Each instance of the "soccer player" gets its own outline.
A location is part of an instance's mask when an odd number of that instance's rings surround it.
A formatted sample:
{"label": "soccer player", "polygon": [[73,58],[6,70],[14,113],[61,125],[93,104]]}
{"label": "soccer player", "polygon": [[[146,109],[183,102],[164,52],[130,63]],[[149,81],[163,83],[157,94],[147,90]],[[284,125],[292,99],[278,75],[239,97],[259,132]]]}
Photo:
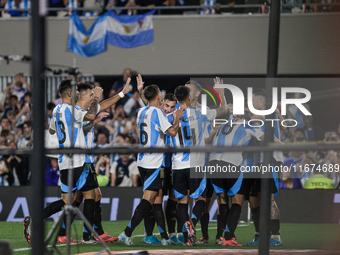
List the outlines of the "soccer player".
{"label": "soccer player", "polygon": [[[93,97],[91,105],[88,112],[74,108],[74,115],[72,115],[72,95],[72,87],[71,80],[63,80],[59,86],[59,90],[62,99],[62,103],[58,104],[53,111],[52,120],[50,124],[50,134],[57,133],[59,142],[59,148],[67,148],[71,146],[71,128],[72,118],[74,118],[74,141],[72,145],[75,147],[85,148],[85,138],[83,130],[83,125],[84,121],[90,121],[94,120],[98,111],[98,100],[104,90],[97,86],[93,91]],[[90,164],[85,163],[85,154],[74,154],[72,160],[68,155],[60,154],[59,159],[59,163],[62,195],[62,199],[66,205],[68,198],[68,173],[67,169],[72,168],[74,172],[74,178],[72,181],[72,189],[73,195],[76,189],[77,190],[81,191],[84,198],[84,215],[92,226],[93,225],[95,197],[95,190],[97,183],[90,172],[94,172],[93,166],[92,168]],[[81,240],[85,243],[94,243],[93,237],[91,235],[91,231],[84,223],[83,239]],[[76,89],[77,95],[79,93]]]}
{"label": "soccer player", "polygon": [[[207,193],[206,197],[204,213],[201,218],[201,222],[202,236],[196,243],[208,243],[209,241],[208,229],[209,223],[210,218],[209,211],[211,200],[214,190],[210,180],[207,180]],[[190,101],[190,106],[199,109],[202,107],[198,104],[198,99],[201,93],[201,89],[202,87],[199,82],[193,80],[189,80],[191,81],[186,82],[186,86],[190,88],[190,95],[192,99]],[[217,217],[217,228],[216,243],[220,244],[221,242],[220,237],[223,231],[222,225],[224,225],[220,218],[219,211]],[[216,89],[220,97],[222,102],[221,109],[223,109],[227,103],[224,94],[224,89]],[[214,77],[214,84],[223,84],[223,80],[218,77]],[[215,110],[210,110],[212,109],[207,108],[207,116],[215,115]],[[212,125],[208,125],[207,128],[209,135],[212,135],[213,130]],[[211,139],[207,138],[205,140],[205,144],[211,144],[213,136],[211,136]],[[209,162],[209,153],[206,154],[206,164],[210,163]],[[219,116],[225,114],[218,111]]]}
{"label": "soccer player", "polygon": [[[213,178],[212,183],[215,191],[220,201],[219,210],[221,219],[226,219],[224,238],[221,238],[223,246],[242,246],[237,241],[234,233],[241,213],[241,207],[246,190],[246,186],[243,180],[244,173],[240,172],[240,166],[243,160],[242,151],[238,152],[216,152],[210,154],[210,167],[214,166],[225,167],[232,170],[226,173],[226,178]],[[263,132],[260,127],[254,128],[242,123],[244,120],[243,116],[238,116],[233,120],[233,124],[227,123],[220,126],[215,135],[213,141],[213,145],[218,146],[247,146],[252,137],[254,137],[259,140],[263,139]],[[228,196],[231,197],[232,204],[230,210],[228,207]],[[242,122],[238,124],[234,123]]]}
{"label": "soccer player", "polygon": [[[160,189],[158,195],[155,200],[153,207],[157,211],[162,211],[163,195],[169,195],[166,207],[166,218],[170,240],[172,244],[179,244],[183,243],[178,240],[175,232],[176,216],[177,199],[175,198],[172,184],[171,161],[171,154],[164,154],[163,168],[162,166],[161,171],[164,178],[162,178],[163,184],[163,189]],[[145,218],[144,221],[146,236],[144,236],[142,242],[150,244],[159,244],[162,242],[156,238],[152,233],[154,228],[155,220],[152,210],[151,210],[148,217]],[[171,114],[175,109],[177,100],[172,93],[169,93],[164,96],[163,104],[162,102],[161,107],[165,114]],[[166,134],[164,139],[165,145],[170,146],[170,135]],[[142,89],[139,90],[142,95],[144,93]]]}
{"label": "soccer player", "polygon": [[[132,89],[129,85],[131,79],[129,77],[123,90],[118,94],[104,101],[99,104],[98,109],[99,114],[94,120],[90,122],[88,121],[84,122],[83,126],[86,144],[86,148],[90,149],[94,148],[94,128],[95,124],[99,122],[103,118],[108,116],[108,112],[103,112],[117,102],[127,94]],[[104,242],[113,242],[118,240],[117,236],[116,238],[109,235],[104,231],[101,223],[102,219],[101,206],[101,199],[102,195],[98,184],[95,171],[90,173],[97,182],[95,190],[95,197],[94,220],[94,228],[98,234],[100,239]],[[79,97],[77,101],[76,110],[88,110],[91,105],[93,97],[93,90],[91,85],[84,83],[79,83],[78,85]],[[93,170],[94,168],[93,164],[94,162],[94,158],[92,154],[85,154],[85,164],[89,164]],[[79,206],[83,198],[79,193],[77,199],[74,203],[74,206]],[[65,229],[63,224],[60,233],[59,231],[59,236],[63,236]]]}
{"label": "soccer player", "polygon": [[[139,110],[137,118],[140,136],[139,140],[141,147],[164,147],[164,134],[168,134],[171,136],[175,136],[178,131],[179,120],[183,114],[183,110],[180,109],[174,112],[174,122],[172,126],[160,108],[161,102],[161,93],[157,85],[149,85],[144,90],[145,99],[148,101],[148,105]],[[130,222],[123,232],[118,236],[119,240],[127,245],[134,245],[131,235],[136,226],[143,220],[141,219],[148,217],[150,211],[157,195],[162,187],[160,176],[160,170],[162,166],[163,158],[163,153],[139,153],[138,156],[137,163],[143,183],[143,198],[137,207],[132,217]],[[166,232],[165,225],[164,215],[162,211],[153,210],[153,214],[155,218],[162,236],[162,245],[168,245],[171,243]],[[138,84],[143,83],[141,75],[138,75],[137,80]]]}
{"label": "soccer player", "polygon": [[[206,178],[190,178],[190,168],[204,165],[204,155],[201,153],[174,153],[172,157],[173,183],[175,196],[178,200],[177,214],[179,239],[184,239],[184,244],[192,247],[195,243],[196,235],[195,227],[202,215],[205,207],[206,185]],[[201,111],[191,106],[191,98],[192,92],[189,86],[178,86],[175,91],[175,96],[179,103],[180,108],[186,110],[181,119],[179,131],[176,137],[172,137],[172,143],[174,147],[189,147],[204,146],[205,142],[204,139],[208,137],[206,131],[206,127],[210,124],[210,120],[214,119],[219,114],[228,112],[224,107],[222,107],[216,110],[208,111],[206,116],[201,114]],[[193,209],[193,214],[191,220],[188,220],[188,205],[190,198],[195,199],[195,205]]]}
{"label": "soccer player", "polygon": [[[277,195],[279,186],[279,179],[276,172],[273,170],[273,176],[271,186],[271,214],[270,227],[271,231],[270,246],[282,246],[282,242],[280,236],[280,231],[279,210],[277,205],[275,201],[275,196]],[[251,209],[253,219],[255,228],[255,236],[253,241],[246,244],[249,246],[258,246],[259,240],[259,230],[260,208],[260,202],[261,180],[262,179],[258,178],[253,180],[249,200],[249,205]],[[255,89],[253,92],[252,99],[254,108],[258,110],[264,110],[265,108],[266,91],[263,89]],[[274,166],[278,166],[282,165],[283,161],[283,153],[280,151],[274,151],[272,160]],[[281,141],[280,140],[280,127],[277,121],[275,121],[274,132],[274,137],[277,142]],[[275,119],[279,118],[281,122],[283,119],[279,111],[277,109]],[[259,167],[263,161],[263,153],[260,154]],[[263,116],[253,116],[252,118],[259,119]],[[264,126],[262,126],[262,130],[264,130]]]}

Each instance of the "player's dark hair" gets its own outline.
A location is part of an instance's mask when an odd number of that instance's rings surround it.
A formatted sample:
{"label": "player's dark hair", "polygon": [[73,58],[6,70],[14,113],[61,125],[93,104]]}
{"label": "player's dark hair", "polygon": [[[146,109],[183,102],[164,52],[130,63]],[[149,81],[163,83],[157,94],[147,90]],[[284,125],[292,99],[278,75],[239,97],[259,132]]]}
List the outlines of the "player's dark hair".
{"label": "player's dark hair", "polygon": [[188,87],[184,86],[178,86],[175,90],[174,92],[175,96],[179,102],[184,102],[189,97],[190,93],[190,89]]}
{"label": "player's dark hair", "polygon": [[257,88],[253,90],[253,95],[256,96],[261,96],[266,97],[266,93],[265,89],[259,88]]}
{"label": "player's dark hair", "polygon": [[202,88],[201,84],[197,81],[195,80],[190,79],[190,80],[185,83],[187,85],[188,84],[192,84],[198,89]]}
{"label": "player's dark hair", "polygon": [[176,99],[173,93],[167,93],[164,97],[164,101],[167,100],[172,101],[176,101]]}
{"label": "player's dark hair", "polygon": [[60,94],[61,94],[62,99],[64,97],[65,97],[67,92],[71,89],[72,89],[72,87],[71,80],[69,79],[64,79],[66,80],[62,80],[60,84],[58,89]]}
{"label": "player's dark hair", "polygon": [[54,109],[56,105],[52,102],[49,102],[47,105],[47,110],[53,110]]}
{"label": "player's dark hair", "polygon": [[158,86],[154,84],[150,85],[149,85],[145,87],[144,91],[144,95],[147,101],[151,101],[156,98],[156,97],[160,92],[160,90]]}
{"label": "player's dark hair", "polygon": [[77,84],[78,89],[79,93],[79,94],[83,94],[86,93],[88,89],[92,90],[93,88],[94,87],[89,84],[80,82],[80,83]]}

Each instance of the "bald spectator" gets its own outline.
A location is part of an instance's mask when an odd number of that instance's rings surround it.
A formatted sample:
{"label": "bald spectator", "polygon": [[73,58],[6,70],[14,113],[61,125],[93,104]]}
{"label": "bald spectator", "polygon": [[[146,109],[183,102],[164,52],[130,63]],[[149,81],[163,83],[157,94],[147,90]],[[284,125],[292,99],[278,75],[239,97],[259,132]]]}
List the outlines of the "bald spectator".
{"label": "bald spectator", "polygon": [[[117,81],[113,84],[110,92],[109,93],[109,97],[111,97],[117,94],[122,90],[125,85],[126,82],[129,77],[131,78],[132,76],[132,70],[129,68],[125,68],[123,72],[123,77]],[[131,79],[130,86],[134,87],[133,88],[131,92],[132,93],[133,93],[138,90],[137,89],[135,81],[135,79]],[[119,102],[121,103],[125,103],[128,98],[123,102]],[[132,96],[130,95],[132,94],[128,93],[128,97]]]}

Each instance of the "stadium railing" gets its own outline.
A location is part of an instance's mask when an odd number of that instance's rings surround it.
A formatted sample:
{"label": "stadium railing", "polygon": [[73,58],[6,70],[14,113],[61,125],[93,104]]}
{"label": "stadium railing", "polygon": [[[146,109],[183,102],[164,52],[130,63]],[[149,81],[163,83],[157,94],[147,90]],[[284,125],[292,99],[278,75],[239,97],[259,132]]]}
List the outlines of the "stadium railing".
{"label": "stadium railing", "polygon": [[[302,10],[302,12],[307,12],[307,7],[314,12],[322,11],[319,7],[327,7],[340,6],[340,3],[307,3],[303,4],[281,4],[281,10],[286,8],[290,9],[296,7]],[[84,11],[93,12],[103,10],[103,9],[110,10],[110,9],[119,11],[126,10],[135,10],[135,7],[125,7],[101,8],[96,7],[92,8],[84,7],[71,8],[67,7],[62,7],[58,8],[48,8],[48,11]],[[201,11],[208,9],[213,9],[217,7],[213,6],[209,6],[201,4],[203,5],[199,5],[167,6],[156,6],[158,13],[160,14],[162,10],[196,10],[198,14]],[[270,5],[266,4],[243,4],[239,5],[235,5],[232,7],[237,9],[242,8],[259,8],[259,12],[264,14],[269,12],[267,11],[270,10]],[[12,10],[21,11],[26,11],[30,12],[31,8],[23,8],[21,9],[1,9],[5,12]],[[139,7],[138,10],[151,10],[146,6],[144,7]],[[221,9],[226,8],[232,8],[228,5],[221,5],[220,7]]]}

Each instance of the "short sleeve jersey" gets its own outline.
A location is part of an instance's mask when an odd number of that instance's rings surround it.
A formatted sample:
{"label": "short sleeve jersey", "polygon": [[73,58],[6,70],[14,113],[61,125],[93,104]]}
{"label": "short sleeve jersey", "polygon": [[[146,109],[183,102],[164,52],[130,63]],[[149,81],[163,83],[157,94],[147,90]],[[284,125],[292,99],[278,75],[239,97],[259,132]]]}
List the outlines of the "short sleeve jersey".
{"label": "short sleeve jersey", "polygon": [[[245,125],[241,124],[237,124],[231,125],[229,123],[221,125],[214,136],[213,143],[214,146],[247,146],[252,138],[254,137],[259,140],[262,135],[264,134],[260,127],[251,127],[246,124]],[[241,151],[239,152],[218,152],[210,153],[210,161],[215,160],[224,161],[232,164],[238,166],[243,163],[243,156]]]}
{"label": "short sleeve jersey", "polygon": [[[50,128],[57,133],[59,144],[59,148],[70,148],[71,146],[72,115],[72,106],[68,104],[64,103],[59,103],[54,109],[52,115],[52,120],[50,123]],[[72,143],[74,147],[82,148],[86,148],[85,139],[83,129],[83,121],[86,111],[80,110],[75,107],[74,112],[74,139]],[[80,167],[84,164],[85,160],[85,154],[73,154],[73,166],[71,164],[71,157],[64,154],[60,154],[59,157],[59,162],[58,160],[60,170],[64,170],[66,169]]]}
{"label": "short sleeve jersey", "polygon": [[[186,108],[184,113],[180,120],[179,126],[179,130],[176,136],[172,138],[172,145],[177,148],[182,147],[202,147],[206,145],[204,139],[208,137],[210,133],[206,130],[210,124],[210,120],[206,116],[201,114],[201,111],[194,108]],[[172,153],[172,169],[175,170],[190,168],[197,166],[204,166],[204,153],[196,153],[186,152],[184,153]]]}
{"label": "short sleeve jersey", "polygon": [[[171,126],[164,112],[160,109],[153,106],[147,106],[140,109],[137,116],[137,123],[139,131],[139,138],[140,144],[142,148],[153,147],[164,147],[164,138],[166,132]],[[163,153],[139,153],[137,159],[137,165],[144,168],[150,169],[154,169],[158,168],[162,165],[163,161]]]}
{"label": "short sleeve jersey", "polygon": [[[84,134],[84,137],[87,150],[88,149],[93,149],[94,147],[94,136],[95,136],[94,132],[94,128],[92,126],[92,129],[86,134]],[[85,163],[94,163],[94,158],[93,154],[86,154],[85,157]],[[83,111],[82,107],[78,105],[75,106],[77,110]],[[83,121],[83,126],[84,126],[90,123],[90,121],[85,121],[84,123]],[[98,105],[98,109],[97,114],[100,110],[100,105]],[[88,112],[88,109],[87,110]]]}

